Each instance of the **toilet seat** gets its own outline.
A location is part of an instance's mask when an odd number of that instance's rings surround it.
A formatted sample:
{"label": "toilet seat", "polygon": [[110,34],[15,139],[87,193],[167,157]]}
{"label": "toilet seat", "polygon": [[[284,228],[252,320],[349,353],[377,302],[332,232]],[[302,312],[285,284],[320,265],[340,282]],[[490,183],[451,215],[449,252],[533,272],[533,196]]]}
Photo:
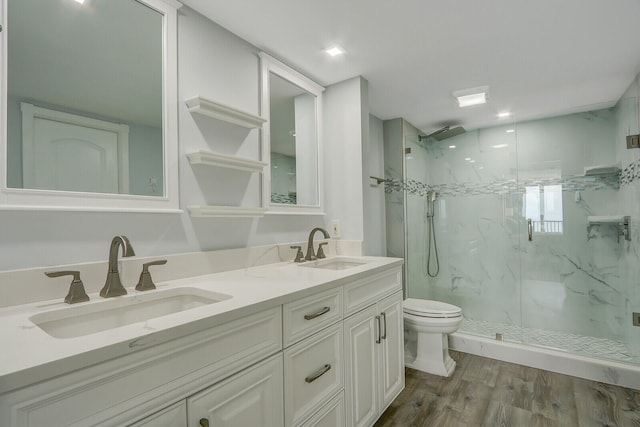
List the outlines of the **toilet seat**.
{"label": "toilet seat", "polygon": [[421,317],[434,318],[453,318],[462,316],[462,308],[449,304],[443,302],[428,300],[409,298],[403,301],[403,311],[408,314]]}

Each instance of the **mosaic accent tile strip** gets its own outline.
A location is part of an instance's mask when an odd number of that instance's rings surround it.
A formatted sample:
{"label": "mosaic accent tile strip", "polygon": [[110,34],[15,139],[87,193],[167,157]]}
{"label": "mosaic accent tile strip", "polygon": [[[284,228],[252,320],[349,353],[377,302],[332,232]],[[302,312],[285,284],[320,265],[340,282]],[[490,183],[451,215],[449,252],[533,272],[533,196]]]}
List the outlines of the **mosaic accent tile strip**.
{"label": "mosaic accent tile strip", "polygon": [[275,193],[271,193],[271,202],[273,203],[286,204],[296,204],[297,202],[297,198],[295,193],[289,194],[287,195]]}
{"label": "mosaic accent tile strip", "polygon": [[621,171],[620,176],[620,185],[628,185],[636,181],[640,180],[640,159],[638,159],[631,163]]}
{"label": "mosaic accent tile strip", "polygon": [[[536,186],[562,185],[563,191],[570,192],[592,190],[620,189],[620,180],[618,174],[610,174],[612,175],[594,176],[570,175],[559,178],[526,179],[517,183],[516,179],[500,180],[489,182],[472,182],[432,185],[413,180],[406,181],[395,179],[388,180],[385,184],[385,192],[389,193],[406,190],[411,195],[426,196],[428,192],[435,191],[442,196],[501,195],[517,192],[524,193],[525,187]],[[636,172],[640,175],[640,164]]]}
{"label": "mosaic accent tile strip", "polygon": [[640,356],[634,356],[624,343],[620,341],[565,333],[532,328],[525,328],[518,326],[480,320],[474,320],[465,318],[458,332],[467,333],[495,339],[495,333],[501,333],[505,341],[512,342],[524,342],[578,354],[585,356],[634,363],[640,362]]}

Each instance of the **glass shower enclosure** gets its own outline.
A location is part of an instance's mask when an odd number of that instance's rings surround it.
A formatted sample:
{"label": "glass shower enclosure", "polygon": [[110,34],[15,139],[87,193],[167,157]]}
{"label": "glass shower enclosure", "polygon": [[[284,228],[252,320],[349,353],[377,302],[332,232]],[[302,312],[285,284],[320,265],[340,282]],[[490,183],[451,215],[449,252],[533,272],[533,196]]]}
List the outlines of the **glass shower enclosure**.
{"label": "glass shower enclosure", "polygon": [[465,319],[459,332],[567,351],[587,356],[636,363],[640,361],[640,327],[633,326],[633,312],[640,312],[640,190],[640,149],[627,149],[626,136],[639,133],[637,89],[633,86],[614,107],[597,109],[585,108],[579,113],[477,129],[452,137],[406,137],[404,167],[406,291],[408,297],[431,299],[454,304],[462,308]]}

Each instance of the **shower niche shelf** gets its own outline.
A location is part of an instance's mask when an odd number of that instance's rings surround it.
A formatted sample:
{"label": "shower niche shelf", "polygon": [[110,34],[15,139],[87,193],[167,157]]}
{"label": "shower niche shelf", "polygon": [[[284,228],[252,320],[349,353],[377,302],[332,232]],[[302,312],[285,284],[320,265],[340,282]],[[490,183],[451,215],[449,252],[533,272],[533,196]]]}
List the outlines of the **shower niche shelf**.
{"label": "shower niche shelf", "polygon": [[620,236],[624,236],[625,240],[629,241],[631,240],[630,227],[630,216],[616,215],[610,215],[606,216],[588,216],[587,219],[588,229],[594,226],[611,225],[617,227],[618,231],[617,234],[619,242]]}
{"label": "shower niche shelf", "polygon": [[613,176],[617,175],[622,171],[619,164],[614,165],[602,165],[588,166],[584,168],[584,176],[591,176],[595,177],[602,176]]}

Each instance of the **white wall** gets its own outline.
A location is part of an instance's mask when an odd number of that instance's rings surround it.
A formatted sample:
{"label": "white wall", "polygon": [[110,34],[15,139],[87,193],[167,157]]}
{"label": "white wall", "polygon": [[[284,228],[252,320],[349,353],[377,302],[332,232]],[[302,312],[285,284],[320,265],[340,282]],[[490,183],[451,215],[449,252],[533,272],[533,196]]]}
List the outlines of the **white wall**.
{"label": "white wall", "polygon": [[[362,240],[364,235],[363,214],[362,146],[364,138],[368,138],[368,111],[367,82],[359,76],[326,88],[324,95],[324,115],[323,138],[325,143],[324,156],[325,175],[324,179],[327,220],[337,219],[341,221],[343,239],[352,240]],[[363,117],[365,113],[367,118],[366,128],[363,128]]]}
{"label": "white wall", "polygon": [[[327,226],[330,218],[342,219],[343,238],[363,239],[362,186],[362,113],[368,115],[366,100],[366,82],[359,77],[327,88],[325,108],[325,175],[327,186],[325,193],[327,216],[276,216],[259,219],[193,219],[187,213],[171,214],[0,211],[0,271],[23,268],[103,260],[107,258],[109,241],[116,233],[129,236],[138,256],[150,256],[204,250],[244,247],[305,240],[310,229],[315,226]],[[259,68],[258,49],[188,8],[183,6],[178,18],[179,131],[180,207],[201,203],[251,205],[257,204],[260,197],[260,183],[258,177],[232,171],[199,169],[188,164],[185,153],[205,148],[252,158],[259,158],[259,131],[247,130],[210,119],[194,117],[185,109],[184,100],[195,95],[201,95],[252,113],[259,113]]]}

